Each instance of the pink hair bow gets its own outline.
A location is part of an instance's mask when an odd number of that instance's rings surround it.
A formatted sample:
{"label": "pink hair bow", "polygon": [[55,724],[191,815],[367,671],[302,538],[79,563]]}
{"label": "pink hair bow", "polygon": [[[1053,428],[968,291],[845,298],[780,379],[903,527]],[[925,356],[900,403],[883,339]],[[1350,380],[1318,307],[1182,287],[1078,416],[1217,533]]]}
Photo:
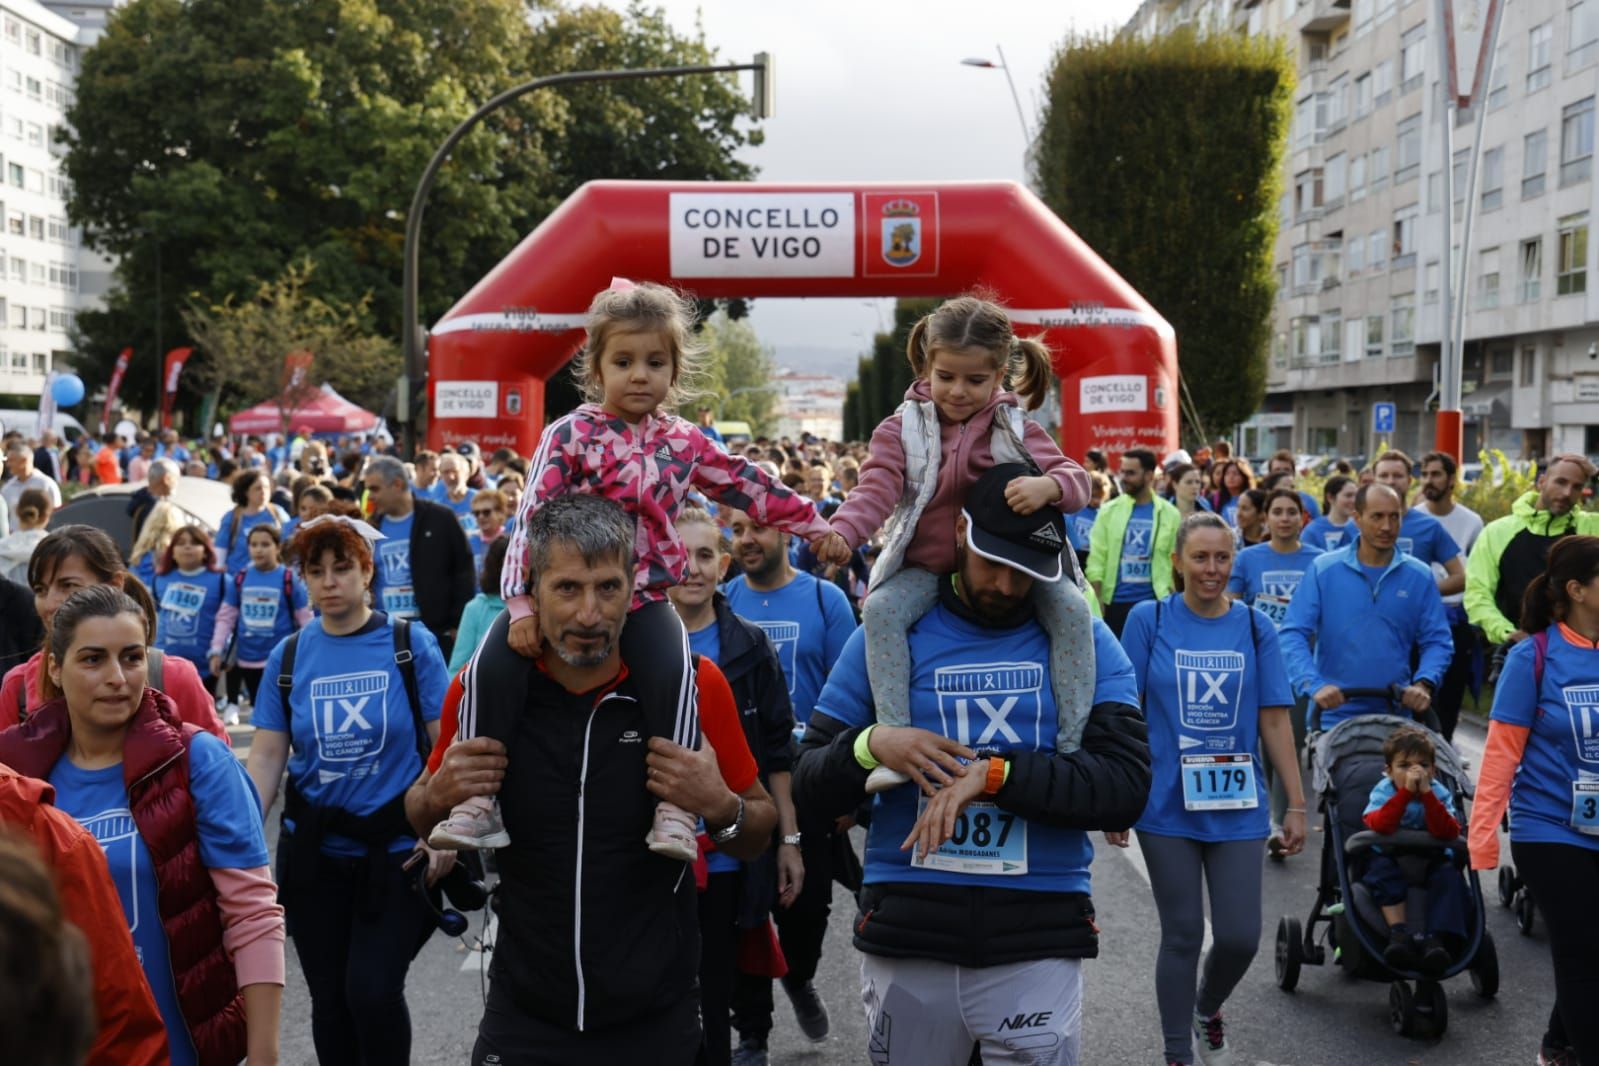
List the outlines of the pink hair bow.
{"label": "pink hair bow", "polygon": [[637,287],[636,283],[631,280],[624,277],[614,276],[612,277],[609,287],[612,291],[623,292],[631,290]]}

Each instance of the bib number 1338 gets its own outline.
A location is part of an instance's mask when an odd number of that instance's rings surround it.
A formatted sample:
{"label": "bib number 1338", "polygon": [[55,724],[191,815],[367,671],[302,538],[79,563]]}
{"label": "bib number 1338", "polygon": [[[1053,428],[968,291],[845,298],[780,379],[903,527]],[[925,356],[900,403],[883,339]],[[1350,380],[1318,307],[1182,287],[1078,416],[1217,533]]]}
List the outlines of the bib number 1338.
{"label": "bib number 1338", "polygon": [[1258,804],[1253,758],[1245,753],[1214,755],[1191,755],[1180,758],[1184,807],[1189,811],[1254,809]]}

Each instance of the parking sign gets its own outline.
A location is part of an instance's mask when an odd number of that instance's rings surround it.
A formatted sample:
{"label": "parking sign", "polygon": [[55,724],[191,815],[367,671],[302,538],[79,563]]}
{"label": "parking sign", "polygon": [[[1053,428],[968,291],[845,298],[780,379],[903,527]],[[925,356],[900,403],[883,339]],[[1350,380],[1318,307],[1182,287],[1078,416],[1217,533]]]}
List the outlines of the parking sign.
{"label": "parking sign", "polygon": [[1379,402],[1373,404],[1373,433],[1379,435],[1391,434],[1395,432],[1396,406],[1393,402]]}

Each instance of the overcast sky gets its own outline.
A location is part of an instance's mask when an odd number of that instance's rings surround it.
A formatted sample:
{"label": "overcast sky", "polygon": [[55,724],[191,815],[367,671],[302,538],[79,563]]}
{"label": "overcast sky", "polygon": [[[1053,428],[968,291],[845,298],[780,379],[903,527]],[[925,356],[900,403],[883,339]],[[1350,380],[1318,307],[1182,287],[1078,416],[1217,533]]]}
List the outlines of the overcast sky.
{"label": "overcast sky", "polygon": [[[1003,71],[961,66],[963,57],[997,58],[1002,49],[1030,129],[1036,129],[1045,72],[1054,51],[1069,32],[1120,27],[1137,8],[1137,0],[916,0],[811,0],[803,5],[752,0],[651,0],[681,32],[691,32],[698,16],[708,42],[723,58],[743,60],[764,49],[776,60],[776,116],[765,123],[765,143],[742,154],[769,181],[1024,179],[1023,157],[1027,142]],[[861,300],[763,300],[756,303],[752,321],[785,365],[826,365],[835,372],[848,366],[892,308]],[[612,7],[625,7],[625,0],[606,0]]]}

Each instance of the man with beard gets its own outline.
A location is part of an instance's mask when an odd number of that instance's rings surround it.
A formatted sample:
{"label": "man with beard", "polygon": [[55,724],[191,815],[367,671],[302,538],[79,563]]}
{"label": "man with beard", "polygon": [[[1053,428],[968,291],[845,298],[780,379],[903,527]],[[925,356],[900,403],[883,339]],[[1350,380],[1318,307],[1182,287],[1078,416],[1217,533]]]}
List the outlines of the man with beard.
{"label": "man with beard", "polygon": [[[744,572],[725,586],[726,601],[733,612],[763,629],[773,645],[786,678],[797,732],[802,735],[816,698],[857,623],[843,590],[796,569],[790,563],[787,533],[758,525],[746,512],[724,509],[734,553]],[[813,1042],[825,1039],[831,1027],[827,1010],[813,983],[828,923],[835,871],[848,885],[855,862],[846,837],[830,819],[808,819],[802,810],[799,824],[804,872],[802,890],[792,904],[774,911],[789,972],[781,979],[803,1034]],[[765,1066],[773,1005],[770,978],[741,973],[733,994],[733,1023],[741,1036],[733,1066]]]}
{"label": "man with beard", "polygon": [[1154,452],[1136,447],[1123,453],[1120,460],[1120,495],[1102,504],[1090,535],[1090,550],[1085,575],[1099,600],[1107,624],[1118,637],[1133,606],[1145,600],[1163,598],[1173,590],[1172,558],[1180,515],[1175,506],[1154,492],[1157,462]]}
{"label": "man with beard", "polygon": [[406,794],[406,817],[424,835],[467,797],[497,794],[511,844],[499,850],[498,937],[489,990],[472,1064],[637,1062],[682,1066],[694,1062],[700,1046],[696,880],[684,864],[638,846],[652,825],[655,799],[664,799],[701,816],[718,849],[738,859],[752,859],[767,847],[777,820],[773,803],[759,781],[726,679],[710,659],[697,658],[697,681],[705,745],[696,752],[647,733],[636,690],[617,649],[632,592],[634,522],[616,503],[575,493],[550,501],[528,521],[530,593],[536,603],[541,655],[528,660],[508,648],[508,614],[502,613],[460,678],[459,715],[490,716],[510,728],[454,744],[456,716],[448,705],[430,766]]}
{"label": "man with beard", "polygon": [[[1421,493],[1411,510],[1428,514],[1438,521],[1458,546],[1462,556],[1468,557],[1484,525],[1479,514],[1455,500],[1457,465],[1452,455],[1435,451],[1424,455],[1421,461]],[[1461,590],[1445,595],[1443,600],[1454,643],[1454,655],[1434,701],[1444,738],[1452,740],[1465,690],[1470,678],[1479,640],[1478,632],[1465,614],[1463,585]],[[1446,567],[1436,562],[1432,564],[1435,579],[1442,583],[1448,576]]]}
{"label": "man with beard", "polygon": [[1095,672],[1092,708],[1079,750],[1057,754],[1048,634],[1035,618],[1031,591],[1037,583],[1062,580],[1063,517],[1051,509],[1018,516],[1005,499],[1006,486],[1026,469],[1005,463],[986,472],[968,492],[955,526],[957,572],[940,576],[938,601],[909,631],[911,670],[910,726],[880,725],[867,678],[864,632],[851,639],[815,705],[793,781],[798,809],[834,816],[861,803],[870,770],[886,764],[912,780],[875,796],[853,944],[862,952],[862,997],[868,1014],[868,1058],[879,1066],[965,1066],[976,1044],[988,1062],[1030,1062],[1077,1066],[1081,1034],[1083,959],[1098,955],[1090,886],[1091,829],[1123,831],[1143,813],[1151,782],[1150,753],[1132,665],[1103,622],[1092,622]]}

